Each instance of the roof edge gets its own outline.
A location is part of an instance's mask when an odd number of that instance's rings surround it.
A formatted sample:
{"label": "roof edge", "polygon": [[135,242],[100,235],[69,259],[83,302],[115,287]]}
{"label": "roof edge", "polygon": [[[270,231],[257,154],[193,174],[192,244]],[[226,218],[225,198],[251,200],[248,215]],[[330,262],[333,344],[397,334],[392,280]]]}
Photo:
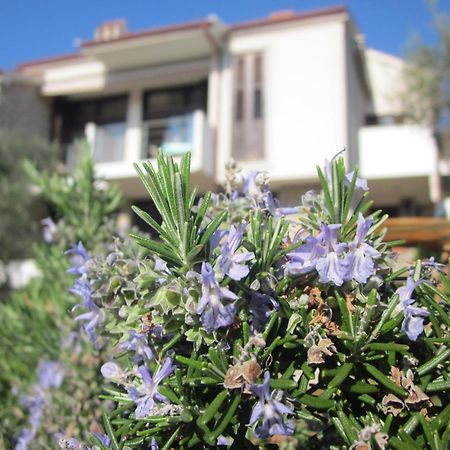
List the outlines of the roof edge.
{"label": "roof edge", "polygon": [[61,62],[68,60],[80,58],[82,55],[78,53],[71,53],[59,55],[51,57],[41,58],[31,60],[17,65],[17,70],[20,71],[28,67]]}
{"label": "roof edge", "polygon": [[141,31],[128,32],[114,39],[105,41],[91,40],[82,41],[80,48],[87,48],[117,43],[138,38],[143,38],[155,35],[164,34],[174,32],[187,31],[199,28],[200,29],[209,27],[213,21],[206,19],[196,21],[178,24],[159,27]]}
{"label": "roof edge", "polygon": [[265,26],[273,25],[283,23],[291,22],[330,15],[342,13],[349,13],[348,8],[344,5],[339,5],[331,7],[318,9],[305,12],[298,13],[288,16],[283,16],[279,18],[264,18],[241,23],[230,26],[229,33]]}

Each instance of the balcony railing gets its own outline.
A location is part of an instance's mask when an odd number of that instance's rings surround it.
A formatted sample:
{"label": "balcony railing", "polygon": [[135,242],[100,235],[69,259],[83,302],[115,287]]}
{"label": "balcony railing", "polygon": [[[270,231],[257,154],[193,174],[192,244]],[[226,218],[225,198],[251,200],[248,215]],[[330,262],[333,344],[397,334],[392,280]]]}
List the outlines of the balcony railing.
{"label": "balcony railing", "polygon": [[120,122],[116,123],[112,123],[100,125],[89,123],[86,125],[84,135],[80,136],[80,139],[66,145],[66,165],[69,170],[73,169],[76,165],[80,156],[80,151],[84,140],[90,148],[92,157],[95,163],[107,163],[124,161],[126,123]]}
{"label": "balcony railing", "polygon": [[198,111],[196,112],[188,112],[184,114],[159,119],[155,119],[144,122],[142,130],[143,138],[143,151],[142,155],[143,159],[156,157],[159,148],[164,154],[175,156],[181,155],[189,151],[195,150],[194,131],[196,126],[201,127],[200,121],[202,112]]}
{"label": "balcony railing", "polygon": [[126,123],[121,122],[116,123],[112,123],[99,126],[95,126],[93,140],[93,158],[96,163],[112,162],[117,161],[121,161],[124,159]]}
{"label": "balcony railing", "polygon": [[[180,156],[188,151],[192,152],[191,170],[193,174],[201,175],[199,182],[212,179],[214,172],[214,164],[212,148],[212,134],[206,120],[206,116],[204,110],[196,110],[184,114],[171,117],[143,122],[140,128],[131,127],[127,129],[125,124],[94,125],[89,123],[86,127],[84,136],[90,147],[96,166],[97,173],[102,177],[115,180],[137,178],[136,173],[132,163],[145,159],[155,158],[159,148],[166,154],[174,156]],[[79,145],[70,144],[66,146],[66,164],[69,169],[74,167],[79,155]]]}
{"label": "balcony railing", "polygon": [[410,125],[377,125],[360,128],[359,143],[360,148],[359,161],[361,173],[366,178],[373,179],[432,176],[436,172],[437,162],[437,149],[431,130],[423,127]]}

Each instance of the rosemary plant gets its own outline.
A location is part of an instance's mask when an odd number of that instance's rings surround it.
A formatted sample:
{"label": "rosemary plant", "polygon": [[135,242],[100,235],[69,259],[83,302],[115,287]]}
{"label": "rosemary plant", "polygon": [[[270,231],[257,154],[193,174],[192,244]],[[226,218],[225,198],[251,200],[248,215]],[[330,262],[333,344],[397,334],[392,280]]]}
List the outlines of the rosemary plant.
{"label": "rosemary plant", "polygon": [[343,157],[338,156],[318,170],[322,192],[305,194],[298,208],[282,209],[269,190],[267,177],[260,173],[241,174],[235,165],[230,165],[224,194],[206,194],[195,205],[196,189],[191,190],[188,154],[178,163],[159,154],[156,169],[148,162],[136,168],[163,220],[158,222],[142,209],[133,209],[150,227],[154,237],[131,236],[147,253],[139,255],[129,244],[118,241],[110,254],[87,255],[73,269],[78,274],[76,283],[83,286],[80,321],[93,342],[106,341],[112,349],[111,359],[100,368],[105,381],[102,399],[114,407],[103,416],[104,434],[86,436],[86,444],[74,439],[62,439],[60,448],[143,449],[263,448],[356,449],[448,449],[450,438],[450,368],[449,329],[450,286],[443,266],[430,259],[394,271],[392,244],[384,241],[383,214],[379,211],[369,214],[371,203],[367,198],[367,183],[354,172],[346,173]]}

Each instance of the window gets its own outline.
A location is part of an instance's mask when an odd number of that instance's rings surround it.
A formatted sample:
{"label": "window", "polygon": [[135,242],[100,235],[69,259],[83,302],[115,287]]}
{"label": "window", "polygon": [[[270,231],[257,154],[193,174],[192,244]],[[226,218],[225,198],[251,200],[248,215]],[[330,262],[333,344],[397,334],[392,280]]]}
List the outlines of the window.
{"label": "window", "polygon": [[179,155],[192,150],[193,138],[193,127],[194,111],[199,110],[206,111],[206,101],[207,85],[205,81],[194,85],[184,86],[146,92],[144,96],[144,143],[143,158],[155,157],[159,149],[168,154]]}
{"label": "window", "polygon": [[60,101],[57,112],[62,119],[62,125],[61,142],[66,149],[66,161],[69,166],[74,165],[78,157],[78,149],[74,144],[77,140],[85,138],[91,139],[93,159],[97,162],[119,161],[123,159],[124,145],[124,138],[126,127],[127,95],[76,101]]}
{"label": "window", "polygon": [[198,109],[206,110],[206,81],[193,85],[178,87],[168,89],[149,91],[144,94],[144,120],[167,117],[184,113]]}
{"label": "window", "polygon": [[239,160],[245,160],[260,159],[264,157],[264,59],[262,53],[252,53],[234,57],[234,82],[233,99],[234,105],[233,109],[234,113],[233,128],[233,146],[232,151],[233,157]]}

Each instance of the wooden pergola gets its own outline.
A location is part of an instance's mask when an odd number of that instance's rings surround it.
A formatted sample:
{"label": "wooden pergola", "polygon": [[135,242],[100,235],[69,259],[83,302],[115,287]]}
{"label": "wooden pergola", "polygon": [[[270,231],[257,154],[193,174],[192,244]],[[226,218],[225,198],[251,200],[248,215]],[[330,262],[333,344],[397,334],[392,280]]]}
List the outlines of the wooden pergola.
{"label": "wooden pergola", "polygon": [[402,217],[400,218],[389,218],[383,225],[387,227],[388,231],[385,238],[386,241],[405,240],[405,246],[422,246],[437,249],[444,249],[448,250],[450,247],[450,220],[442,218],[430,217]]}

